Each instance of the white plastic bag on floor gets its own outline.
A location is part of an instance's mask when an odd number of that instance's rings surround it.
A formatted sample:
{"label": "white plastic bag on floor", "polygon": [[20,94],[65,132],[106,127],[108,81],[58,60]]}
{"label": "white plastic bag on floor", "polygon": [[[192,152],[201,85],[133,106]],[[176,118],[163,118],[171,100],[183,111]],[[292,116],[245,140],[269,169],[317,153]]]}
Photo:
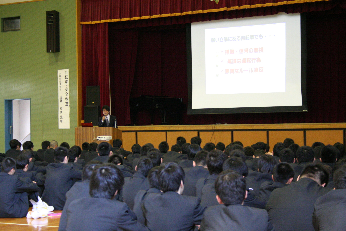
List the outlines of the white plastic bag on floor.
{"label": "white plastic bag on floor", "polygon": [[27,215],[27,218],[33,218],[35,219],[43,217],[47,217],[49,213],[51,213],[54,209],[54,207],[52,206],[48,206],[48,204],[42,201],[42,200],[39,196],[38,198],[38,202],[31,200],[29,201],[31,202],[33,206],[32,211],[29,211]]}

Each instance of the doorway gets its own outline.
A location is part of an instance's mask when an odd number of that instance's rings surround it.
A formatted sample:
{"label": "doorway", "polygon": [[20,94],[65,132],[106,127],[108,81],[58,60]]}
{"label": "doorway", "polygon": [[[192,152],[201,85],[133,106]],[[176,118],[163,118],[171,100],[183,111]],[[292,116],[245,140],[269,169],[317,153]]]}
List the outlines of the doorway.
{"label": "doorway", "polygon": [[10,99],[5,101],[5,152],[10,148],[9,143],[11,139],[16,139],[22,144],[27,141],[31,141],[31,126],[30,121],[31,107],[30,109],[31,99]]}

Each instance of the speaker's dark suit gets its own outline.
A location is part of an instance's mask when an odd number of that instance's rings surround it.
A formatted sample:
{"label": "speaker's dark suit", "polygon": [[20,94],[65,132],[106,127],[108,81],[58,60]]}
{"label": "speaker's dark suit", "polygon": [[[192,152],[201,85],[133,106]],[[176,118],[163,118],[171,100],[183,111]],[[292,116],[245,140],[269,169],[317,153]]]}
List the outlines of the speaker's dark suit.
{"label": "speaker's dark suit", "polygon": [[195,197],[180,195],[175,192],[170,191],[165,193],[152,193],[147,195],[143,201],[143,207],[145,221],[145,225],[152,231],[188,231],[193,230],[195,225],[199,225],[202,219],[205,208],[200,205],[200,200]]}
{"label": "speaker's dark suit", "polygon": [[303,178],[296,182],[293,182],[289,185],[285,187],[276,189],[272,192],[267,203],[266,208],[268,212],[271,222],[276,230],[289,231],[301,230],[308,231],[314,231],[312,223],[312,216],[314,208],[314,204],[317,198],[327,193],[328,191],[317,183],[311,179],[307,178]]}
{"label": "speaker's dark suit", "polygon": [[346,189],[337,189],[329,192],[325,195],[318,198],[314,206],[313,221],[313,225],[316,230],[324,230],[322,231],[328,230],[332,231],[339,230],[346,230],[346,221],[345,217],[346,211]]}
{"label": "speaker's dark suit", "polygon": [[268,215],[266,211],[262,209],[253,208],[241,205],[232,205],[228,206],[222,205],[217,205],[206,208],[204,215],[200,228],[201,231],[210,231],[233,230],[260,231],[273,230],[273,228],[268,219]]}
{"label": "speaker's dark suit", "polygon": [[137,222],[136,216],[129,208],[125,203],[115,200],[109,200],[111,199],[85,197],[80,199],[75,200],[68,206],[67,211],[67,231],[71,230],[72,231],[81,230],[85,231],[106,230],[122,230],[135,231],[148,230],[147,228]]}
{"label": "speaker's dark suit", "polygon": [[116,117],[112,115],[110,115],[109,123],[107,126],[106,120],[104,121],[102,121],[102,116],[99,120],[99,122],[98,126],[101,127],[117,127],[116,124]]}

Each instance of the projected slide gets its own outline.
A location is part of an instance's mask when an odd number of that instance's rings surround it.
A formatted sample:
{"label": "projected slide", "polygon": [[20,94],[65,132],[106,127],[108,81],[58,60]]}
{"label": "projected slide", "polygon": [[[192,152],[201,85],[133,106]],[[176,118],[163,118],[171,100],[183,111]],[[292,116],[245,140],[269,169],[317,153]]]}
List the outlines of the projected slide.
{"label": "projected slide", "polygon": [[260,93],[281,92],[285,92],[285,68],[286,48],[285,23],[270,24],[236,27],[209,29],[205,29],[205,34],[206,94],[228,94],[251,93]]}

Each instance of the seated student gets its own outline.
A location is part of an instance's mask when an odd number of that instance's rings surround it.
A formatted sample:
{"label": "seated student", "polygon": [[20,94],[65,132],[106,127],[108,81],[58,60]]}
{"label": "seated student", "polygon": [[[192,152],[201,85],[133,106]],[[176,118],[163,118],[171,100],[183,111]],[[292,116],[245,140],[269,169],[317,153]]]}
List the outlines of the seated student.
{"label": "seated student", "polygon": [[46,168],[46,172],[45,189],[43,193],[42,200],[50,206],[54,206],[54,210],[62,210],[64,206],[66,199],[65,195],[67,191],[71,188],[74,183],[76,179],[81,179],[82,172],[73,168],[72,166],[68,165],[68,150],[63,147],[58,147],[55,151],[55,163],[50,163]]}
{"label": "seated student", "polygon": [[145,224],[145,221],[142,208],[142,203],[145,197],[150,193],[161,193],[158,178],[158,172],[160,168],[160,166],[155,166],[157,167],[153,167],[149,172],[147,177],[150,185],[150,188],[147,190],[139,190],[134,199],[134,206],[133,210],[136,215],[137,215],[137,219],[141,224]]}
{"label": "seated student", "polygon": [[9,142],[10,148],[10,149],[6,151],[5,155],[6,157],[10,157],[14,159],[17,158],[18,155],[20,155],[21,151],[20,152],[21,144],[17,139],[13,139]]}
{"label": "seated student", "polygon": [[136,216],[129,208],[126,204],[115,199],[114,198],[121,189],[124,183],[124,178],[120,170],[114,164],[104,164],[97,167],[93,172],[90,179],[89,193],[91,197],[85,197],[72,201],[67,208],[67,220],[66,231],[72,231],[81,230],[85,231],[106,230],[132,230],[134,231],[147,230],[147,228],[137,222]]}
{"label": "seated student", "polygon": [[177,230],[182,231],[189,230],[193,230],[195,225],[199,225],[203,216],[204,208],[200,205],[200,201],[198,198],[189,196],[181,195],[184,188],[184,177],[185,175],[183,170],[177,163],[171,162],[172,163],[167,163],[161,166],[158,175],[159,183],[162,193],[150,193],[144,198],[142,207],[146,226],[153,231],[162,231]]}
{"label": "seated student", "polygon": [[21,178],[17,175],[15,175],[16,169],[16,163],[14,159],[7,156],[2,162],[2,172],[0,172],[0,218],[16,218],[24,217],[28,214],[29,204],[28,196],[27,192],[34,192],[39,191],[39,187],[33,182],[28,178]]}
{"label": "seated student", "polygon": [[86,155],[88,152],[90,148],[90,144],[88,142],[84,142],[82,145],[82,153],[81,151],[80,159],[86,160],[85,159]]}
{"label": "seated student", "polygon": [[58,149],[58,142],[54,140],[53,139],[50,143],[50,148],[45,151],[44,154],[44,161],[48,163],[53,163],[54,161],[54,151],[57,147]]}
{"label": "seated student", "polygon": [[108,158],[108,163],[111,163],[117,166],[122,172],[124,177],[132,177],[133,175],[133,173],[127,166],[123,165],[123,158],[120,156],[116,154],[114,154]]}
{"label": "seated student", "polygon": [[93,171],[96,167],[102,164],[102,162],[92,161],[90,161],[83,169],[83,174],[82,181],[80,182],[76,182],[66,194],[66,202],[63,209],[60,220],[59,227],[59,231],[63,231],[66,230],[67,220],[67,209],[70,203],[75,200],[78,199],[85,197],[90,197],[89,190],[89,188],[90,178]]}
{"label": "seated student", "polygon": [[297,164],[294,168],[295,174],[294,181],[296,181],[298,177],[301,173],[304,168],[307,164],[311,164],[314,161],[315,155],[313,148],[312,148],[308,146],[302,146],[297,150],[296,154],[296,158]]}
{"label": "seated student", "polygon": [[161,159],[160,151],[156,149],[152,149],[147,153],[147,157],[150,158],[153,164],[153,167],[159,166],[162,162],[162,157]]}
{"label": "seated student", "polygon": [[316,230],[346,230],[346,219],[344,219],[346,212],[346,166],[343,166],[336,170],[333,177],[334,183],[335,188],[323,196],[319,197],[316,201],[314,205],[313,220],[313,225]]}
{"label": "seated student", "polygon": [[322,165],[318,164],[314,165],[307,165],[302,172],[298,181],[294,182],[287,186],[282,188],[278,188],[272,192],[266,206],[271,222],[276,230],[284,231],[285,230],[289,231],[296,230],[313,231],[312,218],[314,204],[318,197],[322,196],[328,192],[324,187],[328,183],[329,175]]}
{"label": "seated student", "polygon": [[108,158],[112,155],[113,155],[112,148],[110,144],[106,142],[101,142],[97,147],[98,156],[92,160],[96,161],[100,161],[104,163],[106,163],[108,162]]}
{"label": "seated student", "polygon": [[208,207],[206,206],[216,205],[217,203],[215,196],[215,191],[214,187],[216,178],[217,178],[219,173],[223,172],[223,164],[227,157],[224,153],[219,150],[214,150],[210,152],[209,152],[206,159],[207,167],[210,175],[208,177],[199,179],[196,184],[196,196],[201,199],[201,205]]}
{"label": "seated student", "polygon": [[85,159],[84,157],[85,163],[87,163],[97,157],[98,157],[97,149],[98,145],[96,142],[93,142],[89,144],[89,150],[85,155]]}
{"label": "seated student", "polygon": [[39,161],[44,161],[44,153],[48,148],[49,150],[50,142],[48,141],[43,141],[41,144],[42,149],[38,149],[37,151],[37,155],[36,160]]}
{"label": "seated student", "polygon": [[161,154],[162,152],[162,155],[168,152],[169,148],[169,144],[165,141],[162,141],[159,145],[158,147],[160,152]]}
{"label": "seated student", "polygon": [[270,195],[275,189],[284,187],[288,185],[293,181],[294,175],[294,171],[292,167],[287,163],[279,163],[274,167],[272,177],[273,181],[272,182],[268,181],[261,184],[258,196],[255,198],[255,202],[253,203],[257,205],[255,207],[264,209],[266,204],[269,199]]}
{"label": "seated student", "polygon": [[216,180],[215,184],[216,196],[219,205],[208,207],[205,212],[200,228],[201,231],[214,230],[234,230],[259,231],[272,230],[272,226],[268,221],[268,215],[266,211],[262,209],[253,208],[242,205],[247,195],[246,184],[245,180],[242,175],[230,170],[228,170],[221,173]]}
{"label": "seated student", "polygon": [[135,172],[132,177],[126,177],[125,179],[125,183],[122,192],[123,201],[131,208],[129,209],[133,209],[134,203],[134,199],[139,190],[147,190],[150,188],[149,181],[148,182],[147,176],[150,170],[153,166],[152,162],[149,158],[145,157],[141,157],[143,158],[140,158],[138,163],[136,167],[135,168]]}
{"label": "seated student", "polygon": [[42,173],[38,173],[35,171],[29,171],[29,158],[31,154],[32,153],[26,152],[19,155],[16,160],[16,170],[15,174],[19,176],[20,177],[26,177],[30,179],[31,181],[35,181],[38,186],[43,186],[45,181],[44,177]]}

